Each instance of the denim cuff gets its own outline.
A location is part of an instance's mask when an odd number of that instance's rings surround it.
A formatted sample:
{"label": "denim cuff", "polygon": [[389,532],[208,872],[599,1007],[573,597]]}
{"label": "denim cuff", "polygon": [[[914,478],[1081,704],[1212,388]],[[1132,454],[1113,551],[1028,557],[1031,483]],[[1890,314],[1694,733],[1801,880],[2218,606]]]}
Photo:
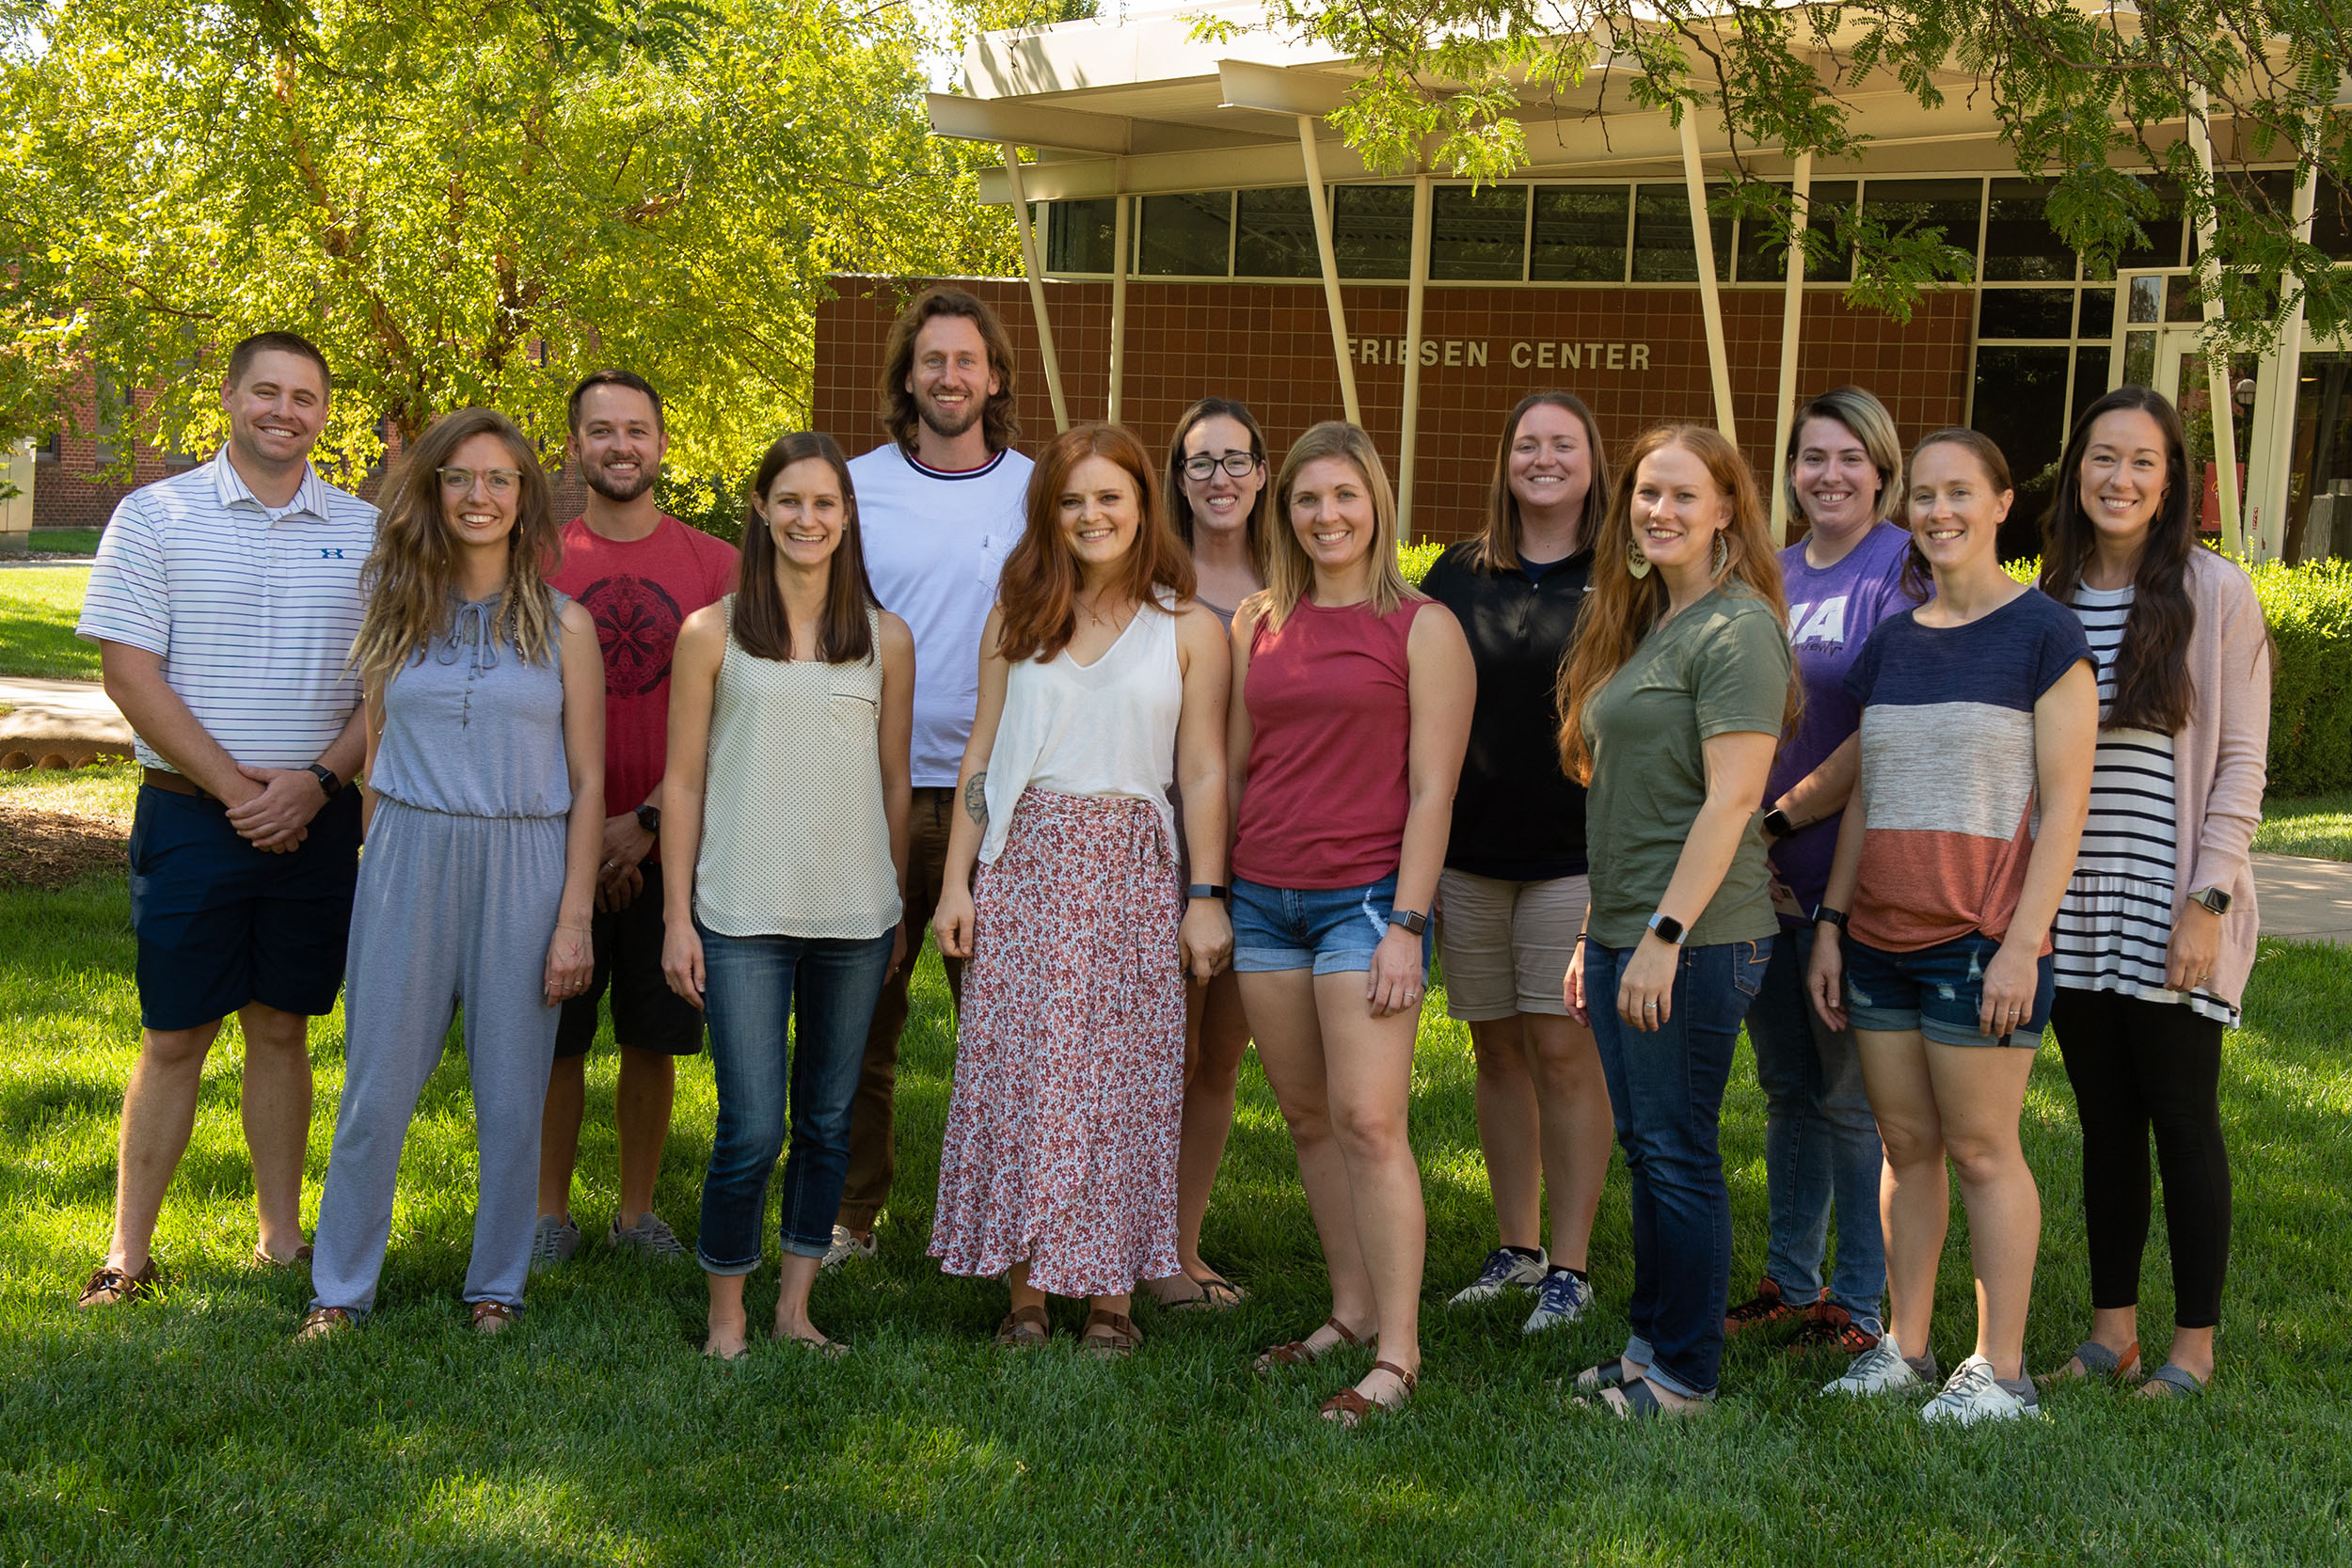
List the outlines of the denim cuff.
{"label": "denim cuff", "polygon": [[1656,1362],[1652,1362],[1645,1374],[1648,1381],[1672,1393],[1692,1400],[1713,1400],[1715,1389],[1698,1389],[1673,1376]]}
{"label": "denim cuff", "polygon": [[1629,1334],[1624,1349],[1621,1354],[1625,1360],[1645,1368],[1652,1364],[1654,1357],[1654,1351],[1650,1341],[1638,1335]]}
{"label": "denim cuff", "polygon": [[787,1235],[780,1235],[780,1245],[784,1252],[796,1257],[822,1259],[831,1248],[831,1237],[813,1243],[801,1241]]}
{"label": "denim cuff", "polygon": [[748,1275],[757,1271],[763,1259],[756,1256],[748,1261],[724,1263],[714,1261],[698,1247],[696,1254],[698,1263],[707,1274],[725,1277]]}

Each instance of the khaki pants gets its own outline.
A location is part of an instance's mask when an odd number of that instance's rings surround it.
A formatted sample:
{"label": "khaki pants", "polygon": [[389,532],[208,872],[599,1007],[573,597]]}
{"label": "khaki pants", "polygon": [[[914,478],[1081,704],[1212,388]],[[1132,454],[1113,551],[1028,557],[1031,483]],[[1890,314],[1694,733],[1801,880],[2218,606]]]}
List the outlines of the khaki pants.
{"label": "khaki pants", "polygon": [[[913,792],[904,922],[907,934],[907,961],[885,984],[866,1040],[863,1069],[852,1106],[848,1169],[837,1223],[856,1231],[870,1231],[889,1197],[894,1175],[893,1106],[898,1042],[909,1014],[909,982],[940,896],[956,791],[946,787],[917,787]],[[963,961],[943,959],[951,991],[960,1006]]]}

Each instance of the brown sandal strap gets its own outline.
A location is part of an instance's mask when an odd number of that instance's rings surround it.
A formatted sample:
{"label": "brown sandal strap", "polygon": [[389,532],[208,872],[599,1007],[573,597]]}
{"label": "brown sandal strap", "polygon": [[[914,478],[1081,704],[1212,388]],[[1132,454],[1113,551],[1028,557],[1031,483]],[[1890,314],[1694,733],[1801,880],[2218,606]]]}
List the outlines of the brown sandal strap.
{"label": "brown sandal strap", "polygon": [[1043,1343],[1051,1338],[1050,1320],[1043,1307],[1028,1306],[1012,1309],[1000,1323],[994,1337],[994,1342],[1001,1346],[1017,1346]]}
{"label": "brown sandal strap", "polygon": [[1418,1390],[1418,1375],[1390,1361],[1380,1359],[1375,1361],[1372,1371],[1387,1371],[1400,1380],[1408,1398]]}
{"label": "brown sandal strap", "polygon": [[496,1319],[505,1323],[513,1323],[520,1317],[517,1309],[494,1300],[480,1300],[471,1305],[471,1320],[477,1326],[487,1319]]}
{"label": "brown sandal strap", "polygon": [[1345,1344],[1351,1346],[1361,1346],[1365,1341],[1334,1316],[1327,1317],[1324,1326],[1331,1328]]}

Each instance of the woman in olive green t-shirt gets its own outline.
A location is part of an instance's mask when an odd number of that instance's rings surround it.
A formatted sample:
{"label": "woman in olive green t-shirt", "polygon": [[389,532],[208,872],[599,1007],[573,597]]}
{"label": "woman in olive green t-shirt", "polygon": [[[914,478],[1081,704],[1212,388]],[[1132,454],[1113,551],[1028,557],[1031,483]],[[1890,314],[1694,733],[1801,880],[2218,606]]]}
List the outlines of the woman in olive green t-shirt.
{"label": "woman in olive green t-shirt", "polygon": [[1621,1357],[1587,1370],[1578,1381],[1622,1416],[1654,1415],[1711,1399],[1718,1382],[1730,1261],[1730,1212],[1716,1129],[1739,1030],[1767,966],[1777,925],[1756,815],[1771,763],[1795,702],[1779,571],[1755,480],[1735,447],[1710,429],[1684,426],[1651,430],[1633,445],[1624,484],[1596,544],[1592,594],[1563,681],[1563,766],[1588,784],[1587,846],[1593,895],[1586,927],[1565,979],[1565,1001],[1594,1028],[1630,1178],[1635,1271],[1629,1341]]}

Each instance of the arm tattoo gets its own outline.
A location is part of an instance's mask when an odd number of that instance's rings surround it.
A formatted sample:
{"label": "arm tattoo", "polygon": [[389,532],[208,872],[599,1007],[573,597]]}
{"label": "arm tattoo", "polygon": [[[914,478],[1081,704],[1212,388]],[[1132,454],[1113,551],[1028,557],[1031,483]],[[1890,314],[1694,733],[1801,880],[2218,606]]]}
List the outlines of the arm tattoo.
{"label": "arm tattoo", "polygon": [[987,773],[983,770],[974,774],[966,783],[963,792],[963,802],[968,816],[977,824],[985,827],[989,819],[985,795]]}

